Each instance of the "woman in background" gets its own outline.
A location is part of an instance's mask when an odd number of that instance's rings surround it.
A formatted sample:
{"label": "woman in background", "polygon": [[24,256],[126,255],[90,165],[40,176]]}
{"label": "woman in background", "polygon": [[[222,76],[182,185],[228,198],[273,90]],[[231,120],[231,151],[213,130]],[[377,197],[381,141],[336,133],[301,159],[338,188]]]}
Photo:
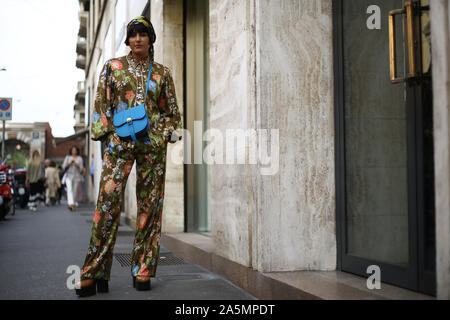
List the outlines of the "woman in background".
{"label": "woman in background", "polygon": [[30,194],[28,205],[31,211],[37,211],[37,205],[40,200],[41,202],[43,198],[42,194],[43,190],[43,183],[45,179],[44,167],[41,160],[39,150],[34,150],[32,156],[28,163],[26,177],[26,184],[29,188]]}
{"label": "woman in background", "polygon": [[65,182],[67,190],[67,195],[69,210],[74,211],[76,207],[75,205],[76,195],[78,188],[79,183],[81,182],[83,178],[81,174],[83,167],[83,161],[79,150],[76,146],[72,146],[70,150],[69,155],[67,155],[63,163],[63,169],[67,169],[65,174],[66,176]]}
{"label": "woman in background", "polygon": [[58,171],[56,168],[56,164],[52,161],[48,160],[48,165],[46,169],[45,168],[46,188],[46,205],[54,205],[56,202],[57,194],[58,190],[61,186],[61,182],[59,176]]}
{"label": "woman in background", "polygon": [[[59,178],[61,182],[61,184],[57,192],[57,200],[58,204],[61,204],[61,200],[64,193],[65,194],[65,190],[65,185],[62,180],[64,175],[64,171],[61,165],[60,164],[57,168]],[[67,201],[67,196],[65,195],[66,196],[65,197]]]}

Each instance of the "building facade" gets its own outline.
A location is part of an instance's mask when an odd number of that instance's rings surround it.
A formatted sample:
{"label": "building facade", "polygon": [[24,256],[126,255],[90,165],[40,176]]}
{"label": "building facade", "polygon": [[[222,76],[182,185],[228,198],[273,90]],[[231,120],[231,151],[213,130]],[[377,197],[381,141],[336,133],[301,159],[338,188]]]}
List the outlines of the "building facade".
{"label": "building facade", "polygon": [[[379,271],[383,285],[417,293],[417,297],[450,299],[450,206],[449,99],[450,54],[449,3],[444,0],[381,1],[313,0],[258,1],[206,0],[94,1],[81,1],[81,11],[86,17],[86,82],[87,124],[92,111],[98,73],[107,59],[127,54],[129,49],[124,45],[126,22],[140,14],[149,16],[156,29],[155,60],[169,67],[174,77],[179,106],[183,113],[185,130],[183,142],[169,146],[163,225],[164,243],[177,254],[219,272],[257,296],[273,298],[287,297],[273,288],[275,283],[287,286],[290,297],[340,297],[314,291],[314,285],[304,287],[304,283],[325,281],[334,288],[342,284],[356,283]],[[124,213],[132,225],[136,222],[134,177],[131,173],[125,197]],[[101,165],[101,143],[89,142],[89,155],[94,157],[96,177],[92,195],[95,200]],[[362,298],[370,289],[358,288]]]}
{"label": "building facade", "polygon": [[[61,165],[66,155],[68,155],[71,147],[76,146],[81,150],[85,150],[85,140],[86,132],[82,132],[68,137],[54,137],[49,122],[22,123],[12,122],[6,122],[5,131],[5,156],[8,164],[15,162],[16,167],[26,167],[30,158],[35,150],[39,151],[42,159],[49,159],[55,161],[56,164]],[[1,140],[0,145],[1,148]]]}
{"label": "building facade", "polygon": [[[16,167],[25,167],[31,157],[32,153],[36,150],[40,153],[41,157],[45,157],[47,153],[47,148],[50,147],[51,142],[47,138],[47,134],[49,130],[51,131],[49,124],[41,122],[28,123],[6,122],[5,125],[5,157],[8,163],[12,161],[16,162]],[[2,142],[0,141],[0,146]]]}
{"label": "building facade", "polygon": [[77,92],[75,96],[74,115],[75,122],[74,129],[75,132],[79,132],[83,130],[85,130],[86,126],[85,119],[86,110],[85,101],[86,92],[84,87],[85,83],[84,81],[79,81],[78,83],[78,87]]}

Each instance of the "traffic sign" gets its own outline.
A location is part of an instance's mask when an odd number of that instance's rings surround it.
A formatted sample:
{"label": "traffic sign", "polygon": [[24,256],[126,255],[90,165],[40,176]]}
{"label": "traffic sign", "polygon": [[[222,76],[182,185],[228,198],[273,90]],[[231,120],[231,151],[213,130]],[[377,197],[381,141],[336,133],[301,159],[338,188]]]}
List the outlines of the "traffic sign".
{"label": "traffic sign", "polygon": [[0,121],[3,120],[11,120],[12,118],[12,98],[0,98]]}

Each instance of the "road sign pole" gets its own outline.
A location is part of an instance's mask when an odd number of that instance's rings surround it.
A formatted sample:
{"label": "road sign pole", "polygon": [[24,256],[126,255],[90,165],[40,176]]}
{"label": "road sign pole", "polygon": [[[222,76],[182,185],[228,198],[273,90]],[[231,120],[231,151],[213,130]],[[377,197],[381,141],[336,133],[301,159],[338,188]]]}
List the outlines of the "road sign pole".
{"label": "road sign pole", "polygon": [[12,120],[12,98],[0,98],[0,120],[2,120],[3,124],[2,146],[2,152],[1,157],[2,157],[1,161],[4,162],[5,160],[5,129],[6,131],[5,124],[5,120]]}
{"label": "road sign pole", "polygon": [[5,120],[1,121],[3,122],[3,126],[2,143],[2,163],[5,159]]}

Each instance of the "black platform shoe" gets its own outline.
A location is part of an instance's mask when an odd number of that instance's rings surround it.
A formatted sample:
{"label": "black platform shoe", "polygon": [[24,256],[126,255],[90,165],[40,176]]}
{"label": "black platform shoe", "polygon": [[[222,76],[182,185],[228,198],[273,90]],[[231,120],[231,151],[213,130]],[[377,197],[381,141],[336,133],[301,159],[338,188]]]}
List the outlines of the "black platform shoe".
{"label": "black platform shoe", "polygon": [[91,285],[77,289],[76,290],[76,294],[80,297],[87,297],[95,295],[97,292],[102,293],[106,293],[109,291],[108,282],[107,280],[101,279],[95,279],[93,283]]}
{"label": "black platform shoe", "polygon": [[99,279],[96,281],[97,287],[97,291],[100,293],[105,293],[109,292],[108,281],[109,280]]}
{"label": "black platform shoe", "polygon": [[80,297],[87,297],[92,296],[96,294],[96,280],[94,280],[91,285],[78,288],[75,289],[76,294]]}
{"label": "black platform shoe", "polygon": [[136,288],[137,291],[146,291],[151,290],[151,282],[150,280],[143,282],[136,280],[136,277],[133,276],[133,287]]}

